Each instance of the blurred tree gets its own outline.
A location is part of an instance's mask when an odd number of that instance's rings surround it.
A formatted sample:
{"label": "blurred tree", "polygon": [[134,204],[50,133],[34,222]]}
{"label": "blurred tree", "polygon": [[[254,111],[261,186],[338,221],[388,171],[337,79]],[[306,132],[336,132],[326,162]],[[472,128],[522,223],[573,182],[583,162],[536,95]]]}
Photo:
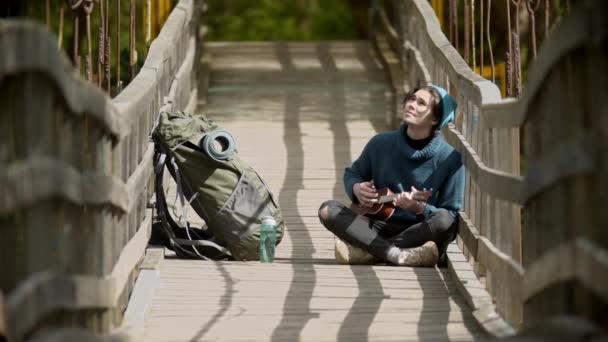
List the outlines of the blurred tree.
{"label": "blurred tree", "polygon": [[243,41],[284,40],[284,41],[299,40],[355,39],[359,37],[355,28],[350,7],[346,0],[323,1],[317,0],[235,0],[231,1],[217,0],[207,0],[209,8],[206,14],[206,21],[209,28],[207,40]]}

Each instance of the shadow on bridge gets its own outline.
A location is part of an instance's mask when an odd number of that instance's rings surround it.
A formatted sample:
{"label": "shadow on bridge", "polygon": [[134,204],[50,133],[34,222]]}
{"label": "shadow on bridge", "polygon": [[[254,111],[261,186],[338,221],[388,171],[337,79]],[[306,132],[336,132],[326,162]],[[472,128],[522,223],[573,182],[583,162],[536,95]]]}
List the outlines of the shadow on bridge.
{"label": "shadow on bridge", "polygon": [[[231,277],[229,273],[226,269],[227,265],[217,262],[216,266],[218,270],[222,276],[224,281],[224,292],[219,301],[221,303],[219,309],[202,327],[191,339],[190,342],[200,341],[204,338],[206,334],[226,313],[232,305],[235,291],[235,281]],[[204,287],[200,290],[204,291]]]}

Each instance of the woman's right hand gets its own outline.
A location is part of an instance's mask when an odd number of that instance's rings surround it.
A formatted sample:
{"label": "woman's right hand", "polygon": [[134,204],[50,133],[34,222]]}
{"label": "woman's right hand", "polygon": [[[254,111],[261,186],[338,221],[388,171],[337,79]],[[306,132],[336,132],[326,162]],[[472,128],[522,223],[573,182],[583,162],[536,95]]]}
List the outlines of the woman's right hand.
{"label": "woman's right hand", "polygon": [[370,207],[375,203],[371,200],[377,200],[378,196],[378,193],[376,189],[372,180],[368,182],[363,182],[354,184],[353,188],[353,192],[359,202],[359,204],[365,207]]}

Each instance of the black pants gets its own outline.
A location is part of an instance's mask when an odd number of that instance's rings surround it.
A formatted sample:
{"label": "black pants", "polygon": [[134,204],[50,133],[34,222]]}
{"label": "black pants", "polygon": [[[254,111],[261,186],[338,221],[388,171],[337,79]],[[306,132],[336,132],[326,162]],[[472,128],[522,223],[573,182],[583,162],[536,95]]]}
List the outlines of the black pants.
{"label": "black pants", "polygon": [[[385,261],[388,250],[393,246],[401,248],[410,248],[419,246],[428,241],[434,241],[439,249],[440,258],[444,254],[450,242],[456,238],[457,222],[447,210],[441,209],[428,217],[424,221],[408,226],[396,225],[373,219],[355,213],[349,208],[337,201],[331,200],[323,203],[319,210],[319,217],[322,224],[330,231],[344,241],[354,246],[364,249],[377,258]],[[324,209],[328,210],[325,216]]]}

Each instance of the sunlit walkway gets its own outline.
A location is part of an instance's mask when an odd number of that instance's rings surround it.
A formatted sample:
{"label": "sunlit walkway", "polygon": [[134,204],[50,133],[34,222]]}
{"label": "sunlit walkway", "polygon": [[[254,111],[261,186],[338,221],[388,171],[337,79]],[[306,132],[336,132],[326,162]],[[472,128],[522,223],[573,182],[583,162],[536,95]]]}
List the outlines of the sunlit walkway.
{"label": "sunlit walkway", "polygon": [[216,43],[207,45],[212,57],[207,115],[235,135],[241,157],[259,171],[279,199],[287,224],[286,237],[278,248],[278,259],[274,264],[264,265],[254,262],[211,262],[165,259],[160,268],[160,281],[152,300],[142,341],[221,341],[262,340],[285,341],[436,340],[471,340],[482,336],[464,300],[459,294],[446,269],[402,268],[387,266],[342,266],[335,263],[333,253],[333,237],[318,223],[317,210],[322,201],[333,198],[347,202],[342,186],[342,173],[376,131],[387,129],[386,122],[391,113],[392,97],[380,66],[375,60],[368,42],[334,42],[330,43]]}

